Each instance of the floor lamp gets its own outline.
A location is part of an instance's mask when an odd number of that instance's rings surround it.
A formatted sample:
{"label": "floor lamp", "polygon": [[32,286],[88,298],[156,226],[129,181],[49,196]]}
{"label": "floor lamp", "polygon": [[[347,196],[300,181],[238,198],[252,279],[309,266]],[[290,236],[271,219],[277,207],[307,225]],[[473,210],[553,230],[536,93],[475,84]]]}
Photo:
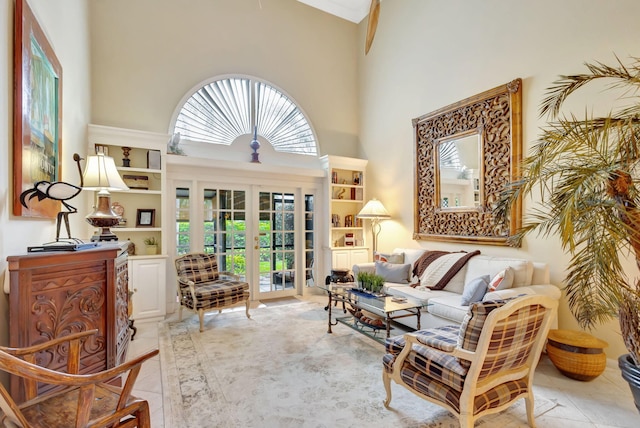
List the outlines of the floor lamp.
{"label": "floor lamp", "polygon": [[357,218],[366,219],[371,219],[372,223],[371,227],[373,240],[372,241],[374,254],[377,250],[377,244],[378,236],[381,230],[379,220],[391,218],[389,214],[381,202],[374,198],[365,204],[365,205],[356,216]]}

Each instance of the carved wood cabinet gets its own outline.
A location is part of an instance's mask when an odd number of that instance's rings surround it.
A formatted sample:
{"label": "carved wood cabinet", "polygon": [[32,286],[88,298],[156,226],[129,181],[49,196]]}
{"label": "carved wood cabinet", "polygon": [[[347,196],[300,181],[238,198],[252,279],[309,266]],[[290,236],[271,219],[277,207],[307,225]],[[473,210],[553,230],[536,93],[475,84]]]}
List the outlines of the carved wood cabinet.
{"label": "carved wood cabinet", "polygon": [[[11,256],[7,258],[10,275],[9,306],[9,346],[14,347],[23,347],[41,343],[53,338],[91,329],[98,329],[98,334],[85,341],[82,348],[80,373],[93,373],[113,367],[124,362],[130,338],[128,326],[128,276],[127,253],[115,244],[107,244],[95,249],[73,252],[50,252]],[[36,363],[54,370],[64,370],[66,366],[66,350],[66,346],[38,354]],[[24,401],[23,385],[19,377],[11,376],[10,382],[11,394],[16,401]],[[50,385],[39,385],[38,394],[52,389]]]}

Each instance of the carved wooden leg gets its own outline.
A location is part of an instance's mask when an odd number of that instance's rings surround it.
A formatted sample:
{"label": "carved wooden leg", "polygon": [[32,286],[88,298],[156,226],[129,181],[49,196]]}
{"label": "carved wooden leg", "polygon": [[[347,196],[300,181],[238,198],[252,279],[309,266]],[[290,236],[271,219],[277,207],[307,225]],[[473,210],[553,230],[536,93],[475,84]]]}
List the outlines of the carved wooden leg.
{"label": "carved wooden leg", "polygon": [[204,330],[203,326],[204,322],[204,311],[203,309],[199,309],[198,312],[200,327],[200,332],[203,332]]}
{"label": "carved wooden leg", "polygon": [[183,307],[181,303],[179,306],[179,321],[182,321],[182,311]]}
{"label": "carved wooden leg", "polygon": [[534,398],[532,393],[530,393],[530,395],[525,398],[525,399],[527,414],[528,423],[531,428],[535,428],[536,426],[535,422],[534,409]]}
{"label": "carved wooden leg", "polygon": [[246,315],[249,320],[250,318],[249,308],[250,306],[250,301],[248,298],[246,301]]}
{"label": "carved wooden leg", "polygon": [[392,397],[391,393],[390,376],[388,372],[383,368],[382,378],[386,393],[386,398],[384,402],[384,407],[388,408]]}

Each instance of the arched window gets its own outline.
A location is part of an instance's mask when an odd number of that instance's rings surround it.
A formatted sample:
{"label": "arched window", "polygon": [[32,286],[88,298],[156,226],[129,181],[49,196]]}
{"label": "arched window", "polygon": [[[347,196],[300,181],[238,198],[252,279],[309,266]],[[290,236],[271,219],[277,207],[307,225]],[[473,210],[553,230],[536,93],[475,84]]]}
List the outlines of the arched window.
{"label": "arched window", "polygon": [[249,78],[224,78],[204,85],[189,97],[182,107],[177,117],[174,132],[179,133],[182,138],[216,144],[230,145],[239,136],[253,133],[256,126],[258,134],[270,142],[276,151],[317,156],[316,139],[309,122],[304,114],[296,104],[281,91],[266,83]]}

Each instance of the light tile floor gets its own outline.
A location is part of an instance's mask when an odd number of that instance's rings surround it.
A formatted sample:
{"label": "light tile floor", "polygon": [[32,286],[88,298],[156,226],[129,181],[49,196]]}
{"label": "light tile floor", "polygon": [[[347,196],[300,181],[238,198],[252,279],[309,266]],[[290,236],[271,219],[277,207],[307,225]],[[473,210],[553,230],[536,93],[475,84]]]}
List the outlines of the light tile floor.
{"label": "light tile floor", "polygon": [[[535,375],[534,385],[545,397],[557,400],[558,405],[550,411],[536,418],[538,428],[640,428],[640,414],[635,407],[628,384],[621,378],[616,359],[609,359],[605,372],[595,380],[588,382],[582,382],[570,379],[560,374],[544,354]],[[173,428],[164,425],[163,406],[163,392],[160,360],[158,355],[145,363],[137,380],[133,394],[139,397],[147,399],[149,403],[153,428]],[[158,347],[158,322],[136,322],[137,334],[129,349],[129,357],[133,358],[147,351]],[[510,428],[527,427],[525,423],[506,427]],[[320,301],[318,296],[311,296],[310,299]],[[189,312],[184,316],[196,316]],[[167,319],[174,319],[176,315],[171,315]]]}

